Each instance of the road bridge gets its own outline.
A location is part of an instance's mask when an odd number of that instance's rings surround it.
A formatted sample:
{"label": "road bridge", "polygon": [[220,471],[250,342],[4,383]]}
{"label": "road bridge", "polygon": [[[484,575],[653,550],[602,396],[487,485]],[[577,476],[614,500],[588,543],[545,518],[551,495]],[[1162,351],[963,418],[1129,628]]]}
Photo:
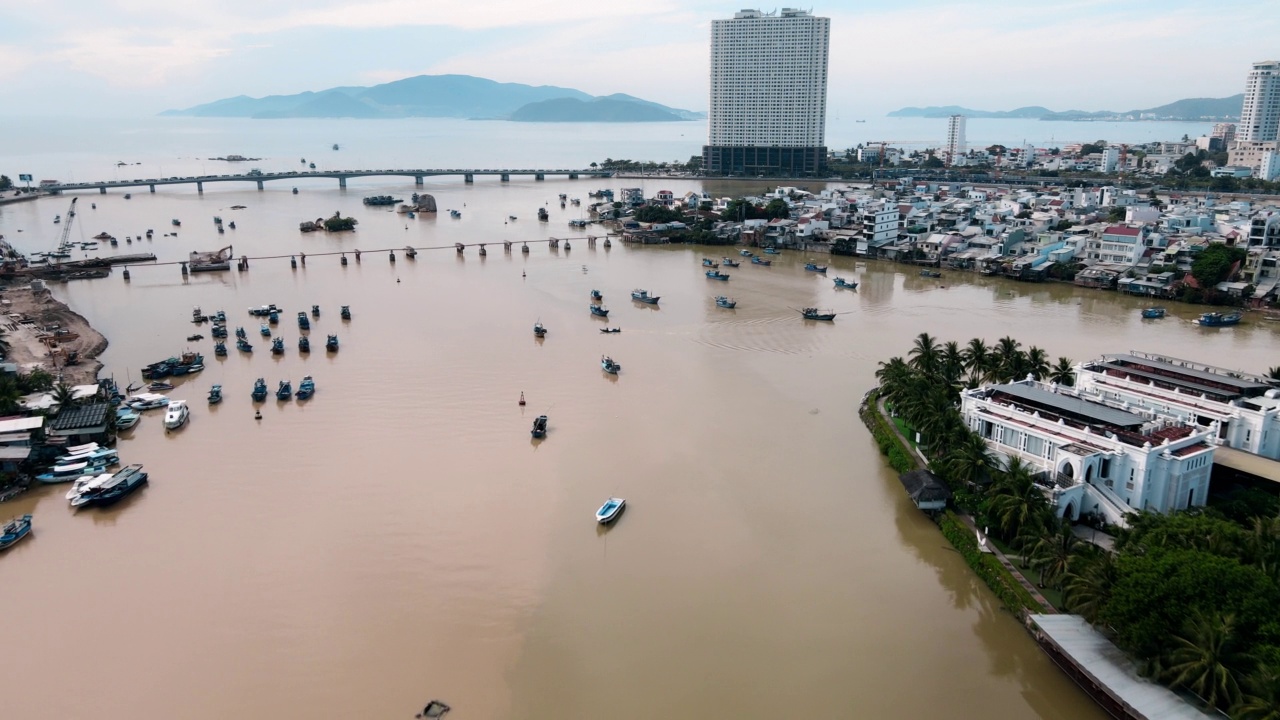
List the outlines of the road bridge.
{"label": "road bridge", "polygon": [[502,182],[509,182],[512,176],[530,176],[540,181],[549,176],[563,176],[574,180],[581,176],[594,177],[610,177],[613,173],[607,170],[589,169],[385,169],[363,170],[311,170],[272,173],[251,171],[243,174],[235,174],[100,181],[43,185],[40,189],[53,193],[96,189],[104,195],[111,189],[146,187],[154,194],[158,185],[194,185],[201,194],[206,183],[231,182],[255,182],[258,190],[263,190],[265,182],[276,181],[323,178],[336,179],[341,188],[346,188],[348,179],[366,177],[413,177],[416,186],[422,186],[426,177],[461,176],[466,183],[473,183],[476,176],[498,176]]}

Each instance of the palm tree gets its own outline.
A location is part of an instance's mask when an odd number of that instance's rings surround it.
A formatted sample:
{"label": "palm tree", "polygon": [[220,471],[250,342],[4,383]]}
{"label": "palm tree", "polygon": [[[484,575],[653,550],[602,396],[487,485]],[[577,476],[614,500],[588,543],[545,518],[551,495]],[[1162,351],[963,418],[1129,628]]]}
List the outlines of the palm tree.
{"label": "palm tree", "polygon": [[1240,701],[1241,694],[1234,667],[1239,660],[1234,643],[1235,620],[1232,614],[1207,616],[1198,613],[1187,622],[1180,634],[1173,636],[1173,646],[1165,658],[1163,678],[1172,685],[1184,687],[1199,696],[1208,707],[1228,707]]}
{"label": "palm tree", "polygon": [[1077,549],[1081,542],[1072,531],[1070,522],[1064,519],[1058,526],[1055,532],[1040,537],[1031,550],[1032,564],[1040,573],[1039,583],[1042,588],[1047,584],[1056,588],[1061,588],[1063,578],[1070,572],[1072,560],[1076,559]]}
{"label": "palm tree", "polygon": [[1078,549],[1079,557],[1069,569],[1063,585],[1063,595],[1064,603],[1069,611],[1082,616],[1090,623],[1096,623],[1102,610],[1110,600],[1112,589],[1118,577],[1113,553],[1093,550],[1091,546],[1085,546]]}
{"label": "palm tree", "polygon": [[1034,523],[1041,509],[1048,505],[1044,495],[1034,481],[1032,469],[1018,457],[1009,458],[1006,466],[993,488],[993,495],[989,504],[989,511],[1006,538],[1017,540],[1023,528]]}
{"label": "palm tree", "polygon": [[4,375],[0,380],[0,413],[7,414],[15,412],[19,407],[19,403],[22,393],[15,379],[10,375]]}
{"label": "palm tree", "polygon": [[953,447],[941,464],[949,479],[954,483],[963,483],[970,486],[977,486],[985,484],[989,481],[998,465],[998,458],[988,447],[985,440],[979,434],[969,431]]}
{"label": "palm tree", "polygon": [[969,374],[970,383],[975,386],[990,373],[992,359],[991,352],[982,339],[978,338],[972,338],[961,353],[966,369]]}
{"label": "palm tree", "polygon": [[957,342],[949,341],[943,345],[940,355],[940,368],[944,379],[949,387],[958,388],[964,369],[963,354]]}
{"label": "palm tree", "polygon": [[1244,677],[1243,682],[1246,692],[1239,702],[1231,708],[1230,716],[1238,720],[1280,720],[1280,673],[1263,663],[1257,670]]}
{"label": "palm tree", "polygon": [[887,401],[899,401],[913,377],[913,371],[901,357],[894,357],[886,362],[882,361],[875,374],[881,389],[881,394]]}
{"label": "palm tree", "polygon": [[1014,338],[1007,336],[999,340],[993,351],[995,372],[1001,382],[1019,379],[1018,371],[1023,364],[1022,357],[1021,344]]}
{"label": "palm tree", "polygon": [[1050,370],[1047,353],[1042,349],[1035,346],[1031,346],[1026,354],[1026,369],[1028,374],[1032,375],[1034,379],[1041,380],[1049,374]]}
{"label": "palm tree", "polygon": [[1280,366],[1270,367],[1267,373],[1267,377],[1272,380],[1280,381]]}
{"label": "palm tree", "polygon": [[1073,386],[1075,378],[1073,361],[1069,358],[1065,357],[1060,357],[1050,370],[1049,375],[1051,381],[1057,384],[1067,386]]}
{"label": "palm tree", "polygon": [[60,409],[73,407],[76,403],[75,393],[73,389],[63,381],[59,381],[52,389],[51,394],[52,400]]}
{"label": "palm tree", "polygon": [[930,376],[937,369],[940,358],[940,350],[934,338],[927,333],[920,333],[915,340],[912,350],[908,353],[909,359],[908,364],[912,367]]}

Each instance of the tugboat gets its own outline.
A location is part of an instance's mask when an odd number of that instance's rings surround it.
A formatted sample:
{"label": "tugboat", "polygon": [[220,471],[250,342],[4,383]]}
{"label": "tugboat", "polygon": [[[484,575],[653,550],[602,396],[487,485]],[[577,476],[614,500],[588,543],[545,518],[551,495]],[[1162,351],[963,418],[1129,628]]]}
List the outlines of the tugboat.
{"label": "tugboat", "polygon": [[592,315],[599,317],[608,318],[609,310],[600,305],[593,304],[588,306]]}
{"label": "tugboat", "polygon": [[298,312],[298,325],[301,330],[310,330],[310,322],[305,312]]}
{"label": "tugboat", "polygon": [[346,320],[351,320],[351,313],[348,305],[342,305],[340,313],[341,319]]}
{"label": "tugboat", "polygon": [[306,336],[300,336],[298,343],[298,351],[301,353],[309,353],[310,349],[309,338]]}
{"label": "tugboat", "polygon": [[812,307],[801,309],[802,316],[806,320],[829,321],[834,321],[836,313],[832,312],[824,312]]}
{"label": "tugboat", "polygon": [[222,386],[219,384],[213,384],[208,394],[208,404],[216,404],[221,402],[223,398],[222,391]]}
{"label": "tugboat", "polygon": [[736,308],[736,301],[725,296],[717,296],[715,300],[718,307],[726,309],[732,309]]}
{"label": "tugboat", "polygon": [[277,400],[286,401],[292,397],[292,387],[290,381],[286,380],[281,380],[276,393]]}
{"label": "tugboat", "polygon": [[709,279],[721,281],[727,281],[731,278],[729,274],[720,272],[719,269],[705,272],[705,276]]}
{"label": "tugboat", "polygon": [[253,401],[259,402],[264,401],[267,397],[268,391],[265,379],[259,377],[255,382],[251,397]]}
{"label": "tugboat", "polygon": [[284,353],[284,341],[282,337],[277,337],[272,341],[271,352],[274,355],[280,355]]}
{"label": "tugboat", "polygon": [[533,438],[538,439],[545,438],[547,431],[548,418],[545,414],[537,417],[533,423],[531,434]]}
{"label": "tugboat", "polygon": [[296,396],[298,400],[306,400],[313,396],[315,392],[315,384],[312,376],[308,375],[304,377],[299,386]]}
{"label": "tugboat", "polygon": [[805,268],[806,271],[825,274],[827,270],[827,266],[823,265],[818,265],[814,263],[806,263]]}
{"label": "tugboat", "polygon": [[855,281],[851,282],[839,277],[834,279],[834,286],[838,289],[851,289],[856,290],[859,284]]}
{"label": "tugboat", "polygon": [[339,348],[338,336],[335,334],[331,334],[327,336],[326,346],[326,350],[332,352],[336,352]]}
{"label": "tugboat", "polygon": [[632,290],[631,296],[633,300],[648,304],[656,304],[660,301],[660,296],[651,296],[647,290],[641,289]]}
{"label": "tugboat", "polygon": [[602,356],[601,363],[602,370],[611,374],[617,375],[621,368],[620,364],[616,363],[610,356]]}
{"label": "tugboat", "polygon": [[536,336],[540,338],[546,335],[547,331],[544,325],[539,321],[534,324],[534,332]]}

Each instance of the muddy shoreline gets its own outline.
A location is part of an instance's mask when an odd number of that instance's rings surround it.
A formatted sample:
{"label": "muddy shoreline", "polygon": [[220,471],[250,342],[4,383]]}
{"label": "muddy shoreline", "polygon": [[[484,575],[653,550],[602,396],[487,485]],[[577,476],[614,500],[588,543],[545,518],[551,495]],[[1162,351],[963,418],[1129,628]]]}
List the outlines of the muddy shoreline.
{"label": "muddy shoreline", "polygon": [[96,359],[108,347],[108,341],[103,335],[90,326],[87,320],[64,303],[53,297],[48,289],[33,290],[31,286],[8,288],[0,292],[0,307],[4,312],[2,337],[8,346],[4,361],[17,364],[19,373],[28,373],[37,368],[43,369],[70,385],[95,384],[103,364]]}

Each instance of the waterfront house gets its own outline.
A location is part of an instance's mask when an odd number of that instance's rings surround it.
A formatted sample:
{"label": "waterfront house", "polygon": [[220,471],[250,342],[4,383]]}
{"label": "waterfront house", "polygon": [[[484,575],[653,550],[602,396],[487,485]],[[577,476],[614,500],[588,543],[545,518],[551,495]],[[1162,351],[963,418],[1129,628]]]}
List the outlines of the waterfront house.
{"label": "waterfront house", "polygon": [[62,408],[49,424],[48,437],[51,442],[60,442],[69,445],[77,445],[94,442],[104,444],[109,440],[108,431],[108,416],[115,411],[109,403],[100,402]]}
{"label": "waterfront house", "polygon": [[927,469],[917,469],[900,475],[899,479],[913,503],[920,509],[930,513],[944,510],[952,495],[943,481]]}

